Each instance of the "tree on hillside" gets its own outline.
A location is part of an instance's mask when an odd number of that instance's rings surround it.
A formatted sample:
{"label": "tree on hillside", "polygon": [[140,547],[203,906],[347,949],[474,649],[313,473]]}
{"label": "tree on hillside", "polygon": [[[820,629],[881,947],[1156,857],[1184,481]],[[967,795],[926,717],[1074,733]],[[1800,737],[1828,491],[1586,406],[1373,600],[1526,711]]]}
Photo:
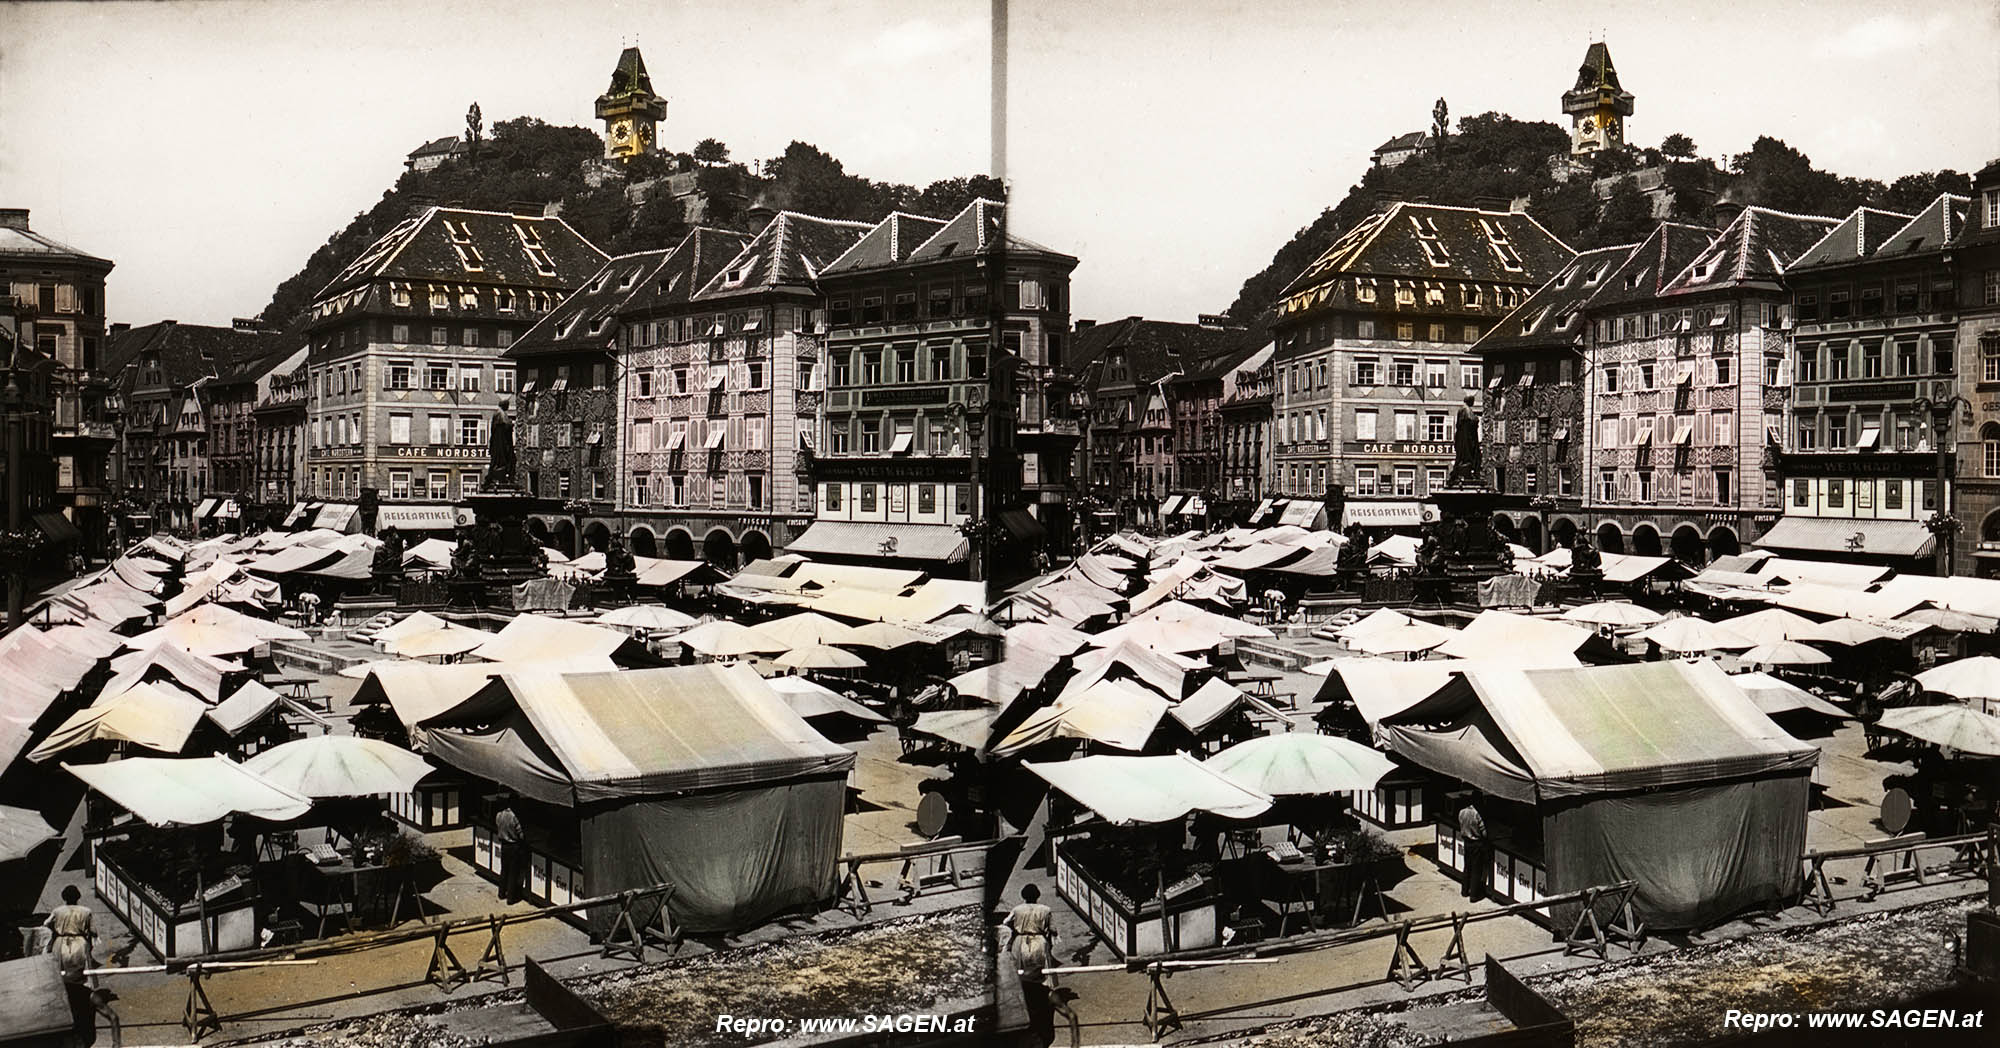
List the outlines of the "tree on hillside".
{"label": "tree on hillside", "polygon": [[1890,183],[1885,190],[1873,203],[1886,209],[1914,214],[1926,207],[1944,192],[1970,197],[1972,185],[1970,176],[1950,169],[1934,172],[1925,172],[1903,176]]}
{"label": "tree on hillside", "polygon": [[1778,210],[1802,214],[1845,214],[1857,203],[1852,190],[1842,185],[1839,177],[1815,168],[1807,156],[1778,139],[1759,135],[1749,151],[1730,157],[1731,170],[1740,176],[1742,194],[1747,200]]}
{"label": "tree on hillside", "polygon": [[709,165],[727,163],[729,156],[729,149],[725,144],[713,137],[702,139],[695,147],[692,155],[697,162]]}
{"label": "tree on hillside", "polygon": [[1679,132],[1669,134],[1662,140],[1659,150],[1663,156],[1679,159],[1690,159],[1696,156],[1696,146],[1692,138]]}
{"label": "tree on hillside", "polygon": [[1005,201],[1005,186],[998,180],[985,175],[940,180],[932,183],[907,202],[907,209],[918,214],[941,218],[951,218],[977,198]]}
{"label": "tree on hillside", "polygon": [[1616,182],[1599,212],[1597,220],[1575,247],[1594,247],[1635,243],[1645,238],[1654,226],[1651,201],[1630,176]]}

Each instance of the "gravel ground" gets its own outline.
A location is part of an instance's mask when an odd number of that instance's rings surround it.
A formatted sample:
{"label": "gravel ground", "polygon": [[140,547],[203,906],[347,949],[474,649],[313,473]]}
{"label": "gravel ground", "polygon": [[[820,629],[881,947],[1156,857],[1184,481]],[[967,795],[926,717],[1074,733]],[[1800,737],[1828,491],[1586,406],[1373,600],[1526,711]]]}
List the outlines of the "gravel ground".
{"label": "gravel ground", "polygon": [[730,1045],[734,1048],[756,1042],[739,1033],[714,1033],[718,1014],[785,1020],[923,1012],[957,1002],[986,999],[990,975],[981,908],[968,907],[937,914],[913,917],[855,930],[797,939],[700,958],[684,963],[608,974],[574,982],[570,987],[625,1031],[657,1036],[664,1044],[680,1046]]}

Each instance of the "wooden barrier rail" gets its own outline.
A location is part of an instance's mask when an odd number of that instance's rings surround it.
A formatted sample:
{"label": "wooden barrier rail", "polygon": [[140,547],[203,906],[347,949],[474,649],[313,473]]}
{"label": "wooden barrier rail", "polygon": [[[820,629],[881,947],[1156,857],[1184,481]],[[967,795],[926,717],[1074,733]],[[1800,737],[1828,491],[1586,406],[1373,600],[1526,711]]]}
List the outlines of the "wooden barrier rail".
{"label": "wooden barrier rail", "polygon": [[[433,943],[424,978],[448,993],[465,983],[497,977],[504,985],[511,985],[502,938],[503,928],[597,908],[618,907],[599,950],[602,957],[623,956],[642,963],[649,936],[658,940],[662,951],[677,952],[683,937],[673,925],[667,908],[675,887],[662,883],[521,913],[489,915],[377,932],[351,934],[304,944],[214,953],[168,960],[158,966],[94,969],[88,974],[109,975],[167,972],[187,975],[191,984],[182,1022],[194,1039],[221,1030],[221,1021],[201,984],[214,971],[285,964],[313,964],[312,958],[333,956],[430,939]],[[488,939],[478,963],[470,970],[460,961],[447,940],[455,933],[484,930]],[[658,928],[649,919],[643,924],[632,916],[635,903],[658,897]]]}
{"label": "wooden barrier rail", "polygon": [[[1284,954],[1356,944],[1392,936],[1396,939],[1386,975],[1409,993],[1430,979],[1463,978],[1469,987],[1474,981],[1464,934],[1468,925],[1574,903],[1581,907],[1565,940],[1564,955],[1587,951],[1606,961],[1610,944],[1615,940],[1635,954],[1645,944],[1645,930],[1630,909],[1637,882],[1628,880],[1482,911],[1449,914],[1370,927],[1308,934],[1286,940],[1132,957],[1122,963],[1045,968],[1044,973],[1055,974],[1124,970],[1148,975],[1151,985],[1141,1020],[1156,1042],[1164,1034],[1181,1028],[1180,1018],[1163,984],[1177,970],[1240,964],[1274,963],[1278,958],[1245,954]],[[1425,965],[1410,942],[1413,935],[1450,928],[1453,937],[1435,967]],[[1610,903],[1610,919],[1600,922],[1597,913],[1600,903]]]}
{"label": "wooden barrier rail", "polygon": [[[909,846],[901,850],[844,856],[838,861],[847,868],[835,894],[833,907],[856,916],[872,913],[875,900],[868,895],[866,879],[861,876],[861,866],[878,863],[897,862],[903,864],[897,878],[903,894],[901,902],[906,904],[921,894],[934,883],[948,883],[954,889],[973,883],[983,883],[983,875],[960,871],[956,856],[975,852],[984,853],[1002,841],[1016,838],[997,838],[991,840],[972,842],[946,841]],[[916,870],[917,864],[926,861],[944,864],[927,873]]]}
{"label": "wooden barrier rail", "polygon": [[1836,896],[1824,866],[1831,861],[1865,859],[1861,882],[1865,890],[1846,897],[1847,901],[1870,901],[1899,881],[1908,880],[1928,885],[1932,871],[1924,869],[1921,852],[1950,849],[1963,865],[1962,869],[1944,871],[1944,881],[1964,879],[1984,874],[1990,876],[2000,858],[2000,840],[1995,840],[2000,828],[1989,826],[1985,831],[1935,838],[1909,834],[1842,848],[1808,851],[1803,860],[1806,866],[1804,889],[1799,901],[1820,916],[1833,912],[1841,898]]}

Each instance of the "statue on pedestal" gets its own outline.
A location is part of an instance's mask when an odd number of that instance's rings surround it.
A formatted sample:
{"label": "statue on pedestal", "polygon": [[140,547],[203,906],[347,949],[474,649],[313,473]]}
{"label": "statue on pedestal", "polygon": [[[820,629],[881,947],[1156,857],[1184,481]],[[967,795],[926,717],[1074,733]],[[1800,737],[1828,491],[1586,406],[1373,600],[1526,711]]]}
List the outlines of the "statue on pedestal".
{"label": "statue on pedestal", "polygon": [[635,559],[619,537],[613,536],[609,541],[605,555],[606,566],[604,576],[607,582],[630,581],[636,578]]}
{"label": "statue on pedestal", "polygon": [[475,580],[483,575],[483,538],[474,526],[462,526],[458,532],[457,542],[452,554],[451,578]]}
{"label": "statue on pedestal", "polygon": [[374,552],[371,567],[371,571],[378,591],[387,592],[393,580],[400,580],[403,569],[402,559],[406,548],[398,528],[391,527],[382,530],[378,537],[381,543]]}
{"label": "statue on pedestal", "polygon": [[481,490],[490,492],[515,487],[516,459],[511,420],[508,413],[510,402],[503,399],[499,405],[499,411],[493,417],[489,438],[489,465],[481,484]]}
{"label": "statue on pedestal", "polygon": [[1482,485],[1482,476],[1479,419],[1473,395],[1468,394],[1457,415],[1454,432],[1454,463],[1447,481],[1449,487],[1474,487]]}

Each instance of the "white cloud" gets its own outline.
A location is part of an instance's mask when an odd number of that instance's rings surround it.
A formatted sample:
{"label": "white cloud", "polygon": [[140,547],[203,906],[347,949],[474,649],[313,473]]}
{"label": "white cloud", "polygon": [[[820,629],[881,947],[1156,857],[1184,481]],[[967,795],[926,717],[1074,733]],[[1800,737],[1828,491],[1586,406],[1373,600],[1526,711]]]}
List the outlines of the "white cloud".
{"label": "white cloud", "polygon": [[850,49],[843,55],[843,63],[852,66],[910,65],[966,50],[981,41],[987,33],[986,25],[980,20],[961,21],[953,24],[944,24],[925,18],[916,18],[889,26],[861,45]]}
{"label": "white cloud", "polygon": [[1914,49],[1928,41],[1944,39],[1952,30],[1952,20],[1948,15],[1935,13],[1924,19],[1905,13],[1884,13],[1859,21],[1833,36],[1826,45],[1826,50],[1837,55],[1866,58],[1878,57]]}

